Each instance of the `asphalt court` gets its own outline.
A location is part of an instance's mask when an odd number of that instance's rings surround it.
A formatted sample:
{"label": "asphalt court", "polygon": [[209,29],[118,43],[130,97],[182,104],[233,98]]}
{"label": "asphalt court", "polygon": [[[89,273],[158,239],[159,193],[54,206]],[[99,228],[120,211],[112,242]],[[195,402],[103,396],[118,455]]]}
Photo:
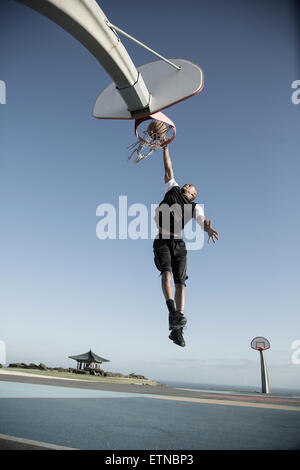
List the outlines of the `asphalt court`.
{"label": "asphalt court", "polygon": [[[104,389],[77,386],[77,382],[67,386],[45,383],[29,383],[5,379],[0,381],[0,448],[12,446],[15,438],[15,446],[60,446],[57,448],[113,450],[162,450],[166,449],[175,450],[195,449],[200,450],[245,450],[300,450],[300,400],[276,397],[256,397],[214,394],[194,393],[171,388],[164,391],[169,393],[150,393],[162,390],[156,387],[147,388],[147,393],[138,393],[138,387],[127,387],[121,391]],[[6,444],[4,436],[9,436]]]}

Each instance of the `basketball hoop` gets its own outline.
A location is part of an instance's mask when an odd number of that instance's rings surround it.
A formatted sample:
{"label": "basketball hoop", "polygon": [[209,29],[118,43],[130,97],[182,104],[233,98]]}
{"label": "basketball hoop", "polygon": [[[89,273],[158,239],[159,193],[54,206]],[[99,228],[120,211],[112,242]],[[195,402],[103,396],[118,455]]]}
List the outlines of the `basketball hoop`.
{"label": "basketball hoop", "polygon": [[[166,116],[161,112],[160,112],[141,118],[135,120],[135,134],[138,140],[138,141],[134,143],[128,147],[132,151],[128,159],[129,161],[136,152],[137,156],[133,163],[138,163],[142,160],[150,155],[154,152],[163,147],[167,145],[175,138],[176,132],[176,128],[174,123]],[[164,129],[162,138],[154,133],[148,131],[149,125],[143,130],[140,126],[149,120],[155,120],[159,122],[164,124]]]}
{"label": "basketball hoop", "polygon": [[257,350],[262,351],[270,348],[270,343],[266,338],[262,337],[255,337],[251,342],[251,348]]}

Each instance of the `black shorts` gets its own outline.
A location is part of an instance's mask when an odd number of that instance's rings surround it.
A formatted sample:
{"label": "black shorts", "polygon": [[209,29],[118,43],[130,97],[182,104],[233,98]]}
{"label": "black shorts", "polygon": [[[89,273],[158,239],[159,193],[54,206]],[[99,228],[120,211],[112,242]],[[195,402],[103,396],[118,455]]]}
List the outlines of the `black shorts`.
{"label": "black shorts", "polygon": [[185,242],[181,239],[155,239],[153,244],[154,254],[154,261],[157,268],[161,273],[168,271],[173,273],[173,276],[175,284],[181,284],[185,285],[185,282],[188,277],[186,274],[187,262],[187,252]]}

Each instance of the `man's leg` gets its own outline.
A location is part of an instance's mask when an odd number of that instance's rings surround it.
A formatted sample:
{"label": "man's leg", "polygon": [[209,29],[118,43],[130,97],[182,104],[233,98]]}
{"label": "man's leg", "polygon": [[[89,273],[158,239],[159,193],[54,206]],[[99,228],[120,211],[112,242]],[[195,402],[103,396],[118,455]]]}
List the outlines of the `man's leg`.
{"label": "man's leg", "polygon": [[185,298],[185,285],[180,282],[176,282],[176,279],[175,281],[175,296],[176,310],[171,313],[170,311],[169,322],[169,329],[179,329],[187,324],[187,320],[184,316]]}
{"label": "man's leg", "polygon": [[171,329],[171,334],[170,332],[169,338],[176,344],[182,347],[186,345],[183,336],[183,328],[187,321],[184,316],[185,298],[185,285],[180,283],[175,283],[175,292],[176,312],[169,317],[169,329]]}
{"label": "man's leg", "polygon": [[161,278],[163,294],[164,294],[165,298],[166,301],[171,300],[173,300],[173,295],[172,280],[172,276],[170,271],[166,271],[162,273]]}
{"label": "man's leg", "polygon": [[172,275],[170,271],[166,271],[161,274],[162,279],[162,287],[163,293],[165,298],[169,313],[169,316],[176,314],[176,306],[174,301],[172,283]]}
{"label": "man's leg", "polygon": [[184,313],[185,303],[185,285],[176,283],[175,286],[175,298],[176,308],[177,312]]}
{"label": "man's leg", "polygon": [[174,244],[172,256],[172,269],[175,286],[175,293],[176,311],[183,315],[185,306],[185,282],[187,278],[186,270],[187,268],[187,252],[185,244],[183,240],[175,240]]}
{"label": "man's leg", "polygon": [[185,325],[186,324],[186,320],[183,316],[185,300],[185,286],[181,284],[175,284],[176,291],[175,292],[175,297],[176,307],[173,299],[172,276],[170,271],[166,271],[162,273],[162,288],[165,299],[168,307],[169,313],[169,328],[171,329],[175,328],[175,329]]}
{"label": "man's leg", "polygon": [[153,246],[154,250],[154,258],[155,264],[157,268],[161,273],[161,283],[162,289],[166,302],[170,314],[176,312],[175,302],[174,301],[172,284],[171,263],[171,254],[168,240],[162,239],[155,239]]}
{"label": "man's leg", "polygon": [[173,341],[180,346],[185,346],[185,342],[182,335],[183,329],[187,322],[187,319],[183,316],[185,305],[185,280],[187,279],[186,272],[186,253],[187,255],[185,244],[182,240],[174,240],[173,244],[172,261],[172,269],[175,286],[175,291],[176,313],[169,318],[169,327],[172,331],[169,337]]}
{"label": "man's leg", "polygon": [[153,246],[155,255],[154,260],[156,266],[161,273],[162,282],[162,289],[169,312],[169,329],[172,330],[169,338],[177,344],[181,346],[185,345],[184,341],[182,337],[180,328],[185,319],[181,313],[177,313],[176,310],[173,294],[171,269],[172,265],[171,254],[169,244],[167,240],[156,239]]}

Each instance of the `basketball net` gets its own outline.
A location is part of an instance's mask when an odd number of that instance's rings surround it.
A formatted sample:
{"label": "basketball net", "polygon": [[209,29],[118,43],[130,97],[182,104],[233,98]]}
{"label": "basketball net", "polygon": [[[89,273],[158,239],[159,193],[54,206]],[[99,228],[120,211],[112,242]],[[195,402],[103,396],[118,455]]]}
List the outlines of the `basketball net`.
{"label": "basketball net", "polygon": [[[133,156],[136,152],[137,156],[133,162],[134,164],[138,163],[142,160],[149,156],[154,152],[163,147],[169,144],[174,138],[176,134],[176,127],[174,123],[166,116],[162,112],[158,112],[151,115],[141,118],[135,120],[135,134],[138,139],[138,141],[126,148],[133,150],[128,158],[129,161]],[[156,120],[163,122],[166,126],[166,130],[164,138],[162,139],[153,138],[148,134],[147,129],[141,132],[142,135],[139,134],[138,129],[142,123],[146,121],[151,119]]]}

